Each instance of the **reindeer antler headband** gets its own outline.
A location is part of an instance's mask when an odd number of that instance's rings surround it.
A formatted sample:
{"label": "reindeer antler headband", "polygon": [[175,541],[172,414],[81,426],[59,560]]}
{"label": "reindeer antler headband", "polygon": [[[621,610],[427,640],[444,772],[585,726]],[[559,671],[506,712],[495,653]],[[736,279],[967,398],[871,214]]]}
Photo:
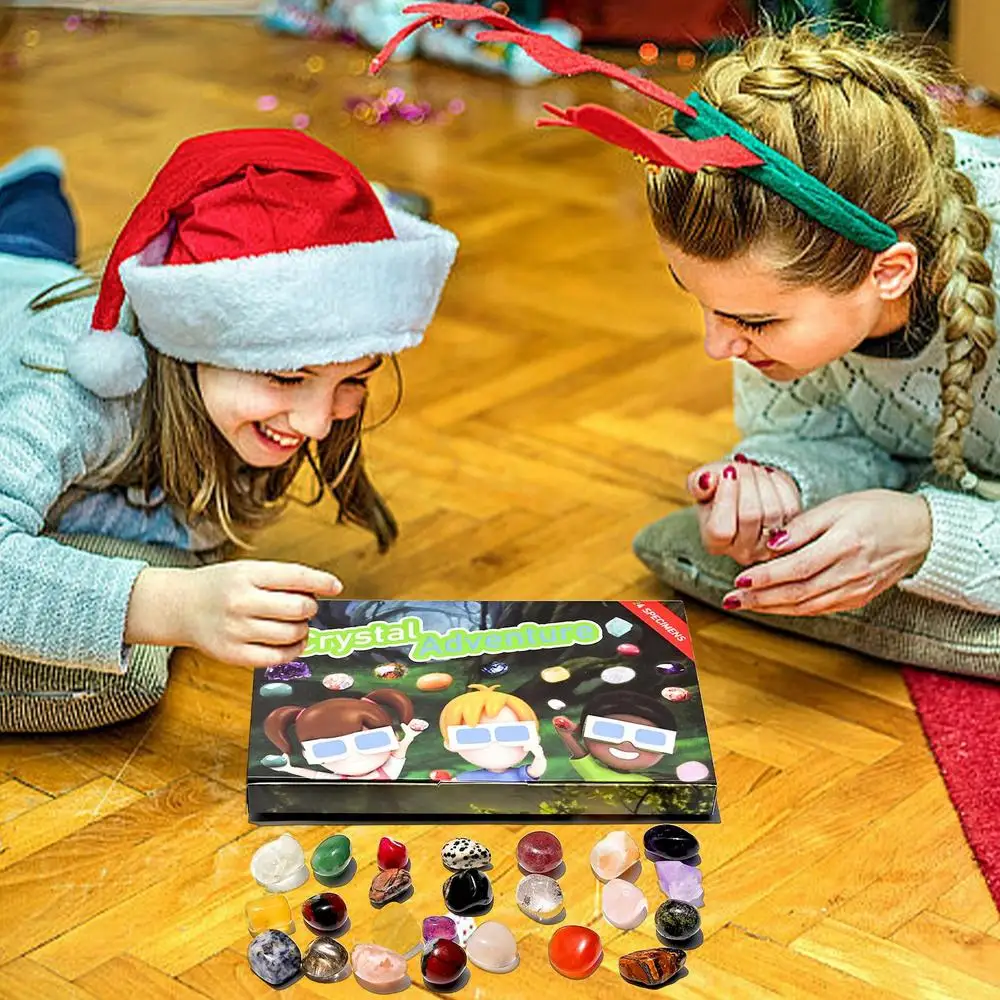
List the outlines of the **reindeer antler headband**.
{"label": "reindeer antler headband", "polygon": [[567,77],[597,72],[675,110],[674,123],[686,138],[671,137],[645,128],[604,106],[589,104],[563,109],[547,104],[542,105],[552,117],[539,119],[537,125],[579,128],[629,151],[650,165],[669,166],[692,173],[706,166],[736,169],[785,198],[811,218],[867,249],[878,252],[892,246],[898,238],[891,227],[876,219],[750,133],[693,91],[686,100],[647,79],[635,76],[621,67],[569,49],[551,37],[532,31],[496,11],[474,4],[427,2],[406,6],[404,13],[421,16],[396,34],[372,60],[370,72],[375,75],[382,69],[398,45],[412,33],[429,24],[441,28],[447,20],[482,22],[490,27],[476,34],[479,42],[516,44],[551,73]]}

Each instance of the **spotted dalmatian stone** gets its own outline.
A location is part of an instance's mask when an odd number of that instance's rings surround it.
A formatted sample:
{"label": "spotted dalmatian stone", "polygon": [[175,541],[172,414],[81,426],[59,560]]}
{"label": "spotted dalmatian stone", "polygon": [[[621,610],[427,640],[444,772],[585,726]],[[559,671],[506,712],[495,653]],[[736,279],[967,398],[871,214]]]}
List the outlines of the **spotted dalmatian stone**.
{"label": "spotted dalmatian stone", "polygon": [[450,841],[443,846],[441,854],[443,864],[448,868],[454,870],[479,869],[489,866],[491,862],[491,854],[488,849],[476,841],[463,837],[459,837]]}

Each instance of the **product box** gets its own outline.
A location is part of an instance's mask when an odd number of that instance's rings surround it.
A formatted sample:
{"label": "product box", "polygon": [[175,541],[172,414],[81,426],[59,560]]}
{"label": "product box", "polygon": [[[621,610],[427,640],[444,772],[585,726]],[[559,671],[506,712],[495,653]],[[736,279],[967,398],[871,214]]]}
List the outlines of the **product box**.
{"label": "product box", "polygon": [[681,602],[494,602],[322,601],[300,660],[255,672],[249,745],[247,795],[250,820],[256,822],[457,821],[599,821],[632,816],[662,820],[710,820],[716,812],[716,781],[688,627]]}

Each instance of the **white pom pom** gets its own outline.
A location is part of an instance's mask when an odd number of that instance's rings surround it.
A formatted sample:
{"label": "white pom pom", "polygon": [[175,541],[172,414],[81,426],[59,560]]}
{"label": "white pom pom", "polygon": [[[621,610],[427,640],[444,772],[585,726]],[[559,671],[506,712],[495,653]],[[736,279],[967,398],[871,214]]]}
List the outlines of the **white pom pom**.
{"label": "white pom pom", "polygon": [[96,395],[106,398],[115,398],[129,395],[137,391],[144,383],[147,371],[145,352],[142,343],[138,337],[130,335],[119,329],[110,332],[90,331],[66,351],[67,370],[76,381]]}

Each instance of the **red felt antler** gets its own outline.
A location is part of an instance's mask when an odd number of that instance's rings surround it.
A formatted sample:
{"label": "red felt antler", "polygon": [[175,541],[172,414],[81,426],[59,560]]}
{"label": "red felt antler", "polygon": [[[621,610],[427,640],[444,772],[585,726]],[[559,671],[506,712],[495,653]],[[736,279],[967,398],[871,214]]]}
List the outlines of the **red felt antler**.
{"label": "red felt antler", "polygon": [[477,41],[519,45],[537,62],[554,74],[570,77],[592,72],[601,74],[665,105],[693,116],[695,112],[677,95],[644,78],[636,76],[621,67],[572,50],[549,36],[530,30],[512,19],[481,5],[440,2],[411,3],[402,13],[423,15],[391,38],[370,63],[370,74],[377,75],[401,43],[416,31],[428,24],[435,24],[450,20],[484,23],[497,30],[482,31],[477,34]]}
{"label": "red felt antler", "polygon": [[630,151],[654,164],[674,167],[692,173],[705,166],[736,168],[761,164],[763,160],[729,137],[725,136],[703,140],[671,137],[642,127],[620,114],[603,106],[591,104],[563,109],[544,103],[543,108],[554,118],[540,119],[535,123],[540,127],[557,126],[572,127],[584,130],[605,141]]}

